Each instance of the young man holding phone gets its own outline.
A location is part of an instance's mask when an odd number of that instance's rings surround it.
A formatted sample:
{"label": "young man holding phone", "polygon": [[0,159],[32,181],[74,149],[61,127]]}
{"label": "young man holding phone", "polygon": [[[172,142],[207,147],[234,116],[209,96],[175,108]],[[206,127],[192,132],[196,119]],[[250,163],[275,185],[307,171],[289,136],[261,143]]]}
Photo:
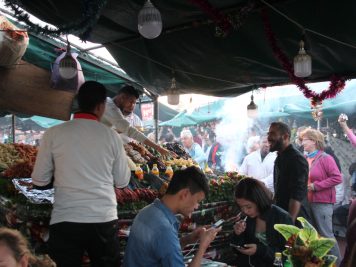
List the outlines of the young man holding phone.
{"label": "young man holding phone", "polygon": [[166,267],[170,266],[181,267],[185,266],[182,252],[182,248],[186,245],[195,243],[199,240],[200,244],[195,256],[188,266],[193,267],[200,266],[204,253],[221,229],[221,227],[211,227],[207,229],[203,227],[198,228],[188,235],[180,239],[178,237],[179,223],[175,215],[180,214],[186,217],[190,217],[193,211],[199,207],[199,203],[208,195],[208,183],[204,174],[197,168],[193,166],[183,170],[176,171],[169,185],[166,193],[161,200],[157,199],[150,205],[141,210],[135,219],[131,229],[129,238],[125,253],[123,267],[149,267],[157,266]]}

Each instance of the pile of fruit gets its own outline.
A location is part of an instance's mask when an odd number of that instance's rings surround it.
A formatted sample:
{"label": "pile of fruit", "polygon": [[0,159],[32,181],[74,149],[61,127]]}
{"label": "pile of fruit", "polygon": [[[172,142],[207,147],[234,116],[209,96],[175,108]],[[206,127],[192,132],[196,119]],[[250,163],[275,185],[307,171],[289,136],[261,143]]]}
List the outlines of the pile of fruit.
{"label": "pile of fruit", "polygon": [[241,175],[240,175],[236,172],[227,172],[224,176],[220,176],[216,178],[217,179],[211,178],[209,181],[209,194],[207,198],[205,199],[204,203],[216,202],[221,201],[233,201],[234,188],[238,182],[246,177],[247,176]]}
{"label": "pile of fruit", "polygon": [[132,202],[145,201],[148,203],[150,203],[155,199],[158,197],[158,192],[155,190],[150,189],[146,188],[139,188],[132,190],[126,187],[127,188],[116,188],[115,191],[117,202],[122,205],[128,202]]}
{"label": "pile of fruit", "polygon": [[126,153],[134,163],[139,164],[148,164],[151,169],[153,165],[154,164],[158,164],[157,165],[160,170],[164,170],[165,166],[161,159],[157,156],[152,153],[144,146],[138,143],[134,142],[130,142],[130,143],[124,145],[124,146]]}

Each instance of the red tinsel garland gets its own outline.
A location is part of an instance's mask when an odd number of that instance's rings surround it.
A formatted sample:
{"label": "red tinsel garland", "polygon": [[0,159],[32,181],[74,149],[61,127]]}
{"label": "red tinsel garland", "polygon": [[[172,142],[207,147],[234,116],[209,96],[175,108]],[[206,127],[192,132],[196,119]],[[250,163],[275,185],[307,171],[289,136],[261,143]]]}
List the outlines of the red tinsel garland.
{"label": "red tinsel garland", "polygon": [[232,26],[230,22],[227,17],[222,14],[218,9],[214,7],[206,0],[190,0],[188,1],[200,7],[204,12],[208,14],[211,19],[220,27],[225,34],[229,33],[232,30]]}
{"label": "red tinsel garland", "polygon": [[275,56],[282,66],[287,73],[290,79],[299,89],[303,93],[306,98],[311,99],[312,106],[316,106],[318,103],[321,104],[323,100],[330,98],[334,98],[337,94],[343,90],[345,86],[345,79],[341,77],[338,77],[335,75],[332,76],[330,81],[329,88],[317,93],[307,87],[305,83],[304,79],[294,76],[294,67],[290,62],[288,58],[280,48],[277,43],[277,41],[274,33],[272,30],[270,22],[268,16],[267,12],[264,8],[262,11],[262,17],[264,24],[265,33],[271,47]]}
{"label": "red tinsel garland", "polygon": [[222,13],[216,8],[210,4],[208,0],[188,0],[192,3],[197,6],[210,17],[216,25],[216,37],[226,37],[233,30],[238,30],[242,26],[249,15],[254,9],[256,5],[256,0],[250,0],[243,6],[237,11],[234,11],[227,14]]}

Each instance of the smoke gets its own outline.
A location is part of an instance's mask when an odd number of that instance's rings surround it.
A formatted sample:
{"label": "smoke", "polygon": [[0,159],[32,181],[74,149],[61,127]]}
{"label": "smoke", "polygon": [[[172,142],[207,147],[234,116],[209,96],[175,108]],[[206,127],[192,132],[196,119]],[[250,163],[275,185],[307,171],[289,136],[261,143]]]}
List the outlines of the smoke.
{"label": "smoke", "polygon": [[222,145],[224,149],[224,153],[222,158],[222,162],[224,167],[226,171],[238,170],[239,164],[242,160],[244,153],[245,140],[247,136],[247,132],[249,127],[253,126],[253,121],[247,117],[247,110],[246,108],[250,100],[248,95],[242,95],[238,97],[232,98],[226,100],[223,107],[220,111],[221,122],[216,126],[216,138],[218,142]]}
{"label": "smoke", "polygon": [[[313,123],[312,117],[310,113],[310,100],[306,99],[300,91],[295,85],[288,85],[284,86],[277,86],[259,90],[254,92],[254,100],[258,107],[259,118],[255,121],[247,117],[247,106],[250,102],[251,93],[247,93],[234,98],[230,98],[226,99],[225,103],[219,114],[222,119],[215,129],[217,141],[223,145],[224,153],[222,161],[226,171],[238,170],[239,165],[245,155],[245,146],[248,136],[248,129],[253,127],[258,129],[258,135],[266,133],[271,122],[276,120],[283,121],[293,127],[297,127],[301,125],[296,125],[296,121],[304,123],[306,119],[311,123]],[[356,103],[355,90],[356,84],[356,80],[352,80],[347,82],[344,90],[333,99],[324,100],[323,107],[327,106],[329,103],[338,106],[333,108],[332,112],[336,117],[342,112],[350,115],[355,113]],[[283,112],[287,112],[287,106],[294,106],[307,110],[304,117],[300,117],[296,114],[290,113],[290,117]],[[318,93],[328,88],[329,82],[318,83],[308,84],[308,87]],[[281,112],[278,116],[271,114]],[[266,116],[269,112],[271,116]]]}

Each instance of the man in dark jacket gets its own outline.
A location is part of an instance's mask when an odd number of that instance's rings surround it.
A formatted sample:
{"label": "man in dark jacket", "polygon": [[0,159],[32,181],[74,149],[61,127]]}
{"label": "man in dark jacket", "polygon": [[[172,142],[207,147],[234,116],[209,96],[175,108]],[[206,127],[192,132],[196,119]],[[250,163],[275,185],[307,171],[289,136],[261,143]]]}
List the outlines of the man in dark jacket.
{"label": "man in dark jacket", "polygon": [[268,134],[268,140],[270,144],[270,151],[277,151],[278,155],[275,161],[274,172],[275,204],[280,207],[289,212],[294,222],[297,216],[302,216],[306,217],[306,212],[301,212],[302,204],[306,199],[307,193],[307,187],[309,167],[307,162],[303,155],[290,143],[291,132],[289,128],[285,123],[279,122],[273,122],[270,126]]}

